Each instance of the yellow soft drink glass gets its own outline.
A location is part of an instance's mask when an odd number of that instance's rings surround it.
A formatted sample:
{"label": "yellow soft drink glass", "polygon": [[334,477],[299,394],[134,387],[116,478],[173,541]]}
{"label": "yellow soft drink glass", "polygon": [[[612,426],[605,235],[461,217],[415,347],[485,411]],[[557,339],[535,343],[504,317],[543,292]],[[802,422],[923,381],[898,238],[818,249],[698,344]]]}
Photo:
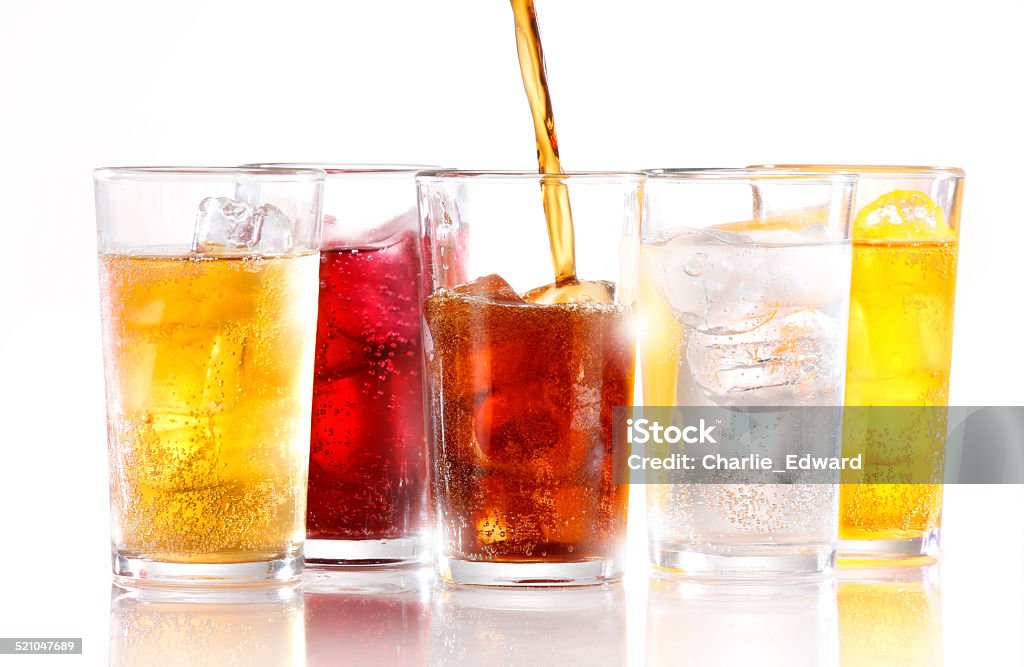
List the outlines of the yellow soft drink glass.
{"label": "yellow soft drink glass", "polygon": [[776,165],[782,167],[857,173],[858,183],[854,207],[853,252],[846,388],[846,423],[843,448],[845,457],[862,452],[870,463],[863,472],[844,475],[840,493],[840,558],[875,560],[932,557],[937,554],[941,518],[946,416],[948,403],[958,245],[964,172],[954,168],[899,166],[826,165]]}

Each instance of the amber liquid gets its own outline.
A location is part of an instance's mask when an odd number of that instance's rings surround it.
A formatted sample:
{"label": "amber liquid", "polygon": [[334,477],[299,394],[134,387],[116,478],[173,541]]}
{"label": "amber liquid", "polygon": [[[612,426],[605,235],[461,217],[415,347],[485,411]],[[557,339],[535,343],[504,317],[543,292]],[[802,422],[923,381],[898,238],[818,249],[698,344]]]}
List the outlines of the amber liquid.
{"label": "amber liquid", "polygon": [[[546,78],[546,71],[533,0],[510,0],[515,18],[517,50],[524,87],[529,103],[535,131],[539,170],[543,174],[562,175],[553,110]],[[574,231],[567,186],[558,179],[546,178],[542,180],[542,196],[548,231],[556,285],[570,285],[576,282],[574,243]]]}
{"label": "amber liquid", "polygon": [[237,563],[291,556],[302,542],[316,313],[317,255],[271,258],[102,255],[100,266],[105,351],[114,543],[120,554],[172,562]]}

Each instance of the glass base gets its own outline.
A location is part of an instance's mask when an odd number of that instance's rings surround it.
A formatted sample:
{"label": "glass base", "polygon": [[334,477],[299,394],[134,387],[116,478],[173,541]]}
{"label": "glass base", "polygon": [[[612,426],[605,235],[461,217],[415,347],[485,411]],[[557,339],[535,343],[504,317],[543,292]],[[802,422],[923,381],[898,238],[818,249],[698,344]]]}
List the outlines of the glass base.
{"label": "glass base", "polygon": [[144,603],[166,603],[232,605],[275,603],[294,601],[302,602],[303,594],[303,583],[301,578],[284,582],[271,582],[261,585],[229,586],[206,586],[202,585],[172,586],[155,586],[122,577],[115,577],[111,587],[112,608],[116,600],[132,600]]}
{"label": "glass base", "polygon": [[254,586],[299,581],[303,566],[301,551],[296,551],[281,557],[265,561],[230,563],[185,563],[157,561],[112,552],[113,573],[117,584],[129,587],[152,586],[183,587],[225,587]]}
{"label": "glass base", "polygon": [[541,587],[594,586],[613,582],[622,579],[622,563],[614,559],[595,559],[570,563],[472,561],[440,556],[435,566],[439,577],[450,583],[475,586]]}
{"label": "glass base", "polygon": [[760,580],[768,578],[803,577],[825,574],[831,571],[835,565],[835,549],[828,545],[794,546],[779,544],[760,546],[731,546],[728,553],[712,553],[695,549],[693,545],[688,545],[652,540],[650,544],[650,556],[652,564],[660,570],[694,578],[732,580]]}
{"label": "glass base", "polygon": [[363,596],[372,595],[395,595],[411,593],[419,594],[429,589],[433,581],[432,573],[427,567],[375,568],[346,568],[333,568],[307,569],[302,576],[302,585],[305,593]]}
{"label": "glass base", "polygon": [[403,538],[374,540],[348,540],[306,539],[304,547],[306,566],[312,569],[340,567],[365,567],[414,565],[422,563],[427,552],[425,539],[417,536]]}
{"label": "glass base", "polygon": [[899,561],[926,562],[935,560],[939,552],[939,530],[936,528],[914,537],[891,539],[840,539],[838,558],[842,561],[879,561],[892,562]]}

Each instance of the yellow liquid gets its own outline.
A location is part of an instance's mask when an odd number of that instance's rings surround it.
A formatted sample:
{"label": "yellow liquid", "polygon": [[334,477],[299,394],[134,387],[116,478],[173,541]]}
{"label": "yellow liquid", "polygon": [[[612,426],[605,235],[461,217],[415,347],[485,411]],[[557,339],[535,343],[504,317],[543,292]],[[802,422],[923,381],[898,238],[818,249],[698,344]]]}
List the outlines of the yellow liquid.
{"label": "yellow liquid", "polygon": [[641,354],[642,370],[643,401],[646,406],[672,406],[680,404],[677,389],[679,375],[680,353],[683,348],[684,332],[683,326],[674,316],[670,306],[663,295],[655,272],[660,264],[657,248],[643,247],[641,251],[639,290],[639,313],[640,317],[639,348]]}
{"label": "yellow liquid", "polygon": [[[854,243],[846,393],[847,406],[946,406],[948,399],[957,250],[956,241],[906,242]],[[941,484],[843,484],[840,496],[840,537],[846,539],[905,539],[918,537],[939,526],[942,494]],[[944,432],[911,427],[917,422],[906,419],[905,433],[870,439],[852,437],[848,428],[844,444],[844,456],[868,448],[872,459],[886,463],[874,471],[891,479],[922,479],[922,472],[937,483],[941,478]],[[927,412],[927,418],[941,420],[941,410]]]}
{"label": "yellow liquid", "polygon": [[319,257],[249,258],[152,257],[104,255],[100,258],[114,543],[121,554],[163,561],[225,563],[265,560],[292,554],[303,536]]}
{"label": "yellow liquid", "polygon": [[939,592],[926,581],[913,580],[904,582],[839,582],[837,592],[840,639],[840,662],[843,667],[875,667],[889,665],[904,667],[936,667],[943,664],[941,602]]}

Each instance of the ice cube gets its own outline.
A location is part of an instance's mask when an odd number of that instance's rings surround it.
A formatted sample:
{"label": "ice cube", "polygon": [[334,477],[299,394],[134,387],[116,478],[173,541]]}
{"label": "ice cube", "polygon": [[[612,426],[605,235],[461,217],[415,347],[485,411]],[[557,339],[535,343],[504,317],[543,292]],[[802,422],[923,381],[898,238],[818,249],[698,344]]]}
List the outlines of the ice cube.
{"label": "ice cube", "polygon": [[455,293],[469,296],[484,297],[488,300],[500,303],[508,303],[521,304],[526,303],[504,278],[496,274],[490,274],[476,279],[468,283],[451,288],[450,291]]}
{"label": "ice cube", "polygon": [[317,353],[315,364],[315,376],[318,382],[329,382],[352,376],[357,371],[365,367],[369,361],[370,353],[369,345],[363,340],[346,335],[332,326],[327,326],[326,331],[326,338],[318,333]]}
{"label": "ice cube", "polygon": [[[717,402],[724,398],[730,403],[741,401],[743,392],[757,392],[750,398],[758,405],[785,405],[797,397],[816,402],[825,402],[832,397],[837,403],[841,396],[835,395],[840,386],[845,359],[840,353],[842,337],[835,319],[818,310],[797,310],[778,314],[770,321],[754,330],[738,334],[722,335],[694,332],[688,337],[686,354],[691,374],[707,398]],[[780,391],[762,391],[780,387]]]}
{"label": "ice cube", "polygon": [[767,249],[749,244],[745,235],[719,230],[685,233],[664,245],[661,252],[662,288],[664,295],[681,322],[699,332],[710,334],[740,334],[761,326],[775,315],[777,306],[766,298],[770,263]]}
{"label": "ice cube", "polygon": [[291,240],[292,221],[279,209],[271,204],[255,206],[246,201],[240,201],[225,197],[207,197],[201,201],[197,212],[193,244],[193,251],[206,254],[232,254],[241,252],[284,253],[291,249]]}
{"label": "ice cube", "polygon": [[235,406],[241,394],[241,385],[239,379],[243,377],[243,361],[246,357],[246,338],[235,335],[227,335],[222,332],[214,337],[207,363],[205,381],[202,392],[201,407],[212,415]]}
{"label": "ice cube", "polygon": [[214,252],[221,250],[253,249],[259,242],[259,222],[256,217],[254,206],[244,201],[238,201],[225,197],[207,197],[201,201],[197,213],[193,249],[198,252]]}
{"label": "ice cube", "polygon": [[292,233],[293,223],[280,209],[271,204],[265,204],[256,209],[256,216],[259,220],[259,249],[261,253],[274,254],[288,253],[292,246]]}
{"label": "ice cube", "polygon": [[845,299],[849,292],[849,281],[851,273],[852,247],[848,244],[832,243],[772,247],[766,250],[768,273],[761,278],[765,283],[764,297],[767,302],[782,308],[790,306],[817,309],[828,309],[839,301]]}
{"label": "ice cube", "polygon": [[613,304],[615,295],[615,284],[608,281],[592,281],[575,280],[561,284],[549,284],[529,290],[522,296],[526,301],[542,305],[549,304],[592,303],[601,304]]}
{"label": "ice cube", "polygon": [[488,459],[527,466],[559,444],[562,433],[562,425],[552,407],[536,392],[524,391],[522,387],[530,385],[521,385],[496,391],[479,401],[475,415],[475,436],[482,455]]}
{"label": "ice cube", "polygon": [[713,230],[685,234],[664,245],[661,250],[662,290],[677,319],[689,327],[706,334],[723,335],[742,334],[765,324],[782,308],[827,308],[849,292],[851,249],[848,244],[831,243],[789,244],[791,231],[780,231],[786,237],[776,237],[771,241],[754,241],[749,235]]}

